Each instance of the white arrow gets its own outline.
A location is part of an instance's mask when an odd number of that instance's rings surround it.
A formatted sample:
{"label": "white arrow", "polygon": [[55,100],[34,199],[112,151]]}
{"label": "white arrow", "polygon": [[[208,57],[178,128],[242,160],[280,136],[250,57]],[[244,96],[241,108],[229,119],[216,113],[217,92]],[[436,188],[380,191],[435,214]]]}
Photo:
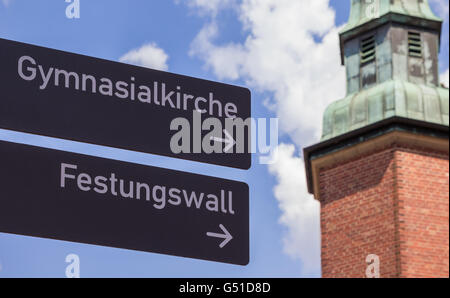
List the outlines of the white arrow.
{"label": "white arrow", "polygon": [[219,226],[222,230],[224,234],[215,233],[209,232],[205,233],[210,237],[220,238],[225,239],[220,243],[219,247],[222,248],[229,242],[234,238],[232,236],[225,227],[221,224]]}
{"label": "white arrow", "polygon": [[225,128],[223,131],[225,135],[225,140],[224,138],[212,137],[210,139],[215,141],[218,142],[225,143],[226,145],[226,147],[224,149],[225,152],[228,152],[236,143],[232,136],[230,134]]}

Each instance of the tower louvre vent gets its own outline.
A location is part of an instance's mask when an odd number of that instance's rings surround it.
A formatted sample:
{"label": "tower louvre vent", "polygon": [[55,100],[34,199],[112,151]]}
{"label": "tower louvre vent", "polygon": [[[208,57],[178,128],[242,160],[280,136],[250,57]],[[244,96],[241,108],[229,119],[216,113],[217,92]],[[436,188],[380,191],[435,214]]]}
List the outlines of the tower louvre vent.
{"label": "tower louvre vent", "polygon": [[415,57],[422,57],[422,44],[421,37],[420,33],[412,32],[408,32],[408,47],[409,55]]}
{"label": "tower louvre vent", "polygon": [[369,62],[375,61],[376,55],[376,51],[375,36],[371,36],[362,40],[361,41],[361,64],[371,63]]}

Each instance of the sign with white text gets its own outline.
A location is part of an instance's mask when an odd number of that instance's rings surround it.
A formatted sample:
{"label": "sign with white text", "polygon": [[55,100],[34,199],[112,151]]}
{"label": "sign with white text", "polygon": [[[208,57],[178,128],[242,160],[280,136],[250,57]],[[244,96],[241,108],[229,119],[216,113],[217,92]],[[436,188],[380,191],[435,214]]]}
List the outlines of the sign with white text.
{"label": "sign with white text", "polygon": [[0,141],[0,232],[136,250],[243,265],[247,265],[249,261],[249,188],[245,183],[188,173],[106,159],[33,146]]}
{"label": "sign with white text", "polygon": [[251,126],[249,120],[251,116],[250,93],[248,89],[140,67],[60,51],[12,41],[0,39],[0,128],[106,146],[244,169],[249,169],[251,164]]}

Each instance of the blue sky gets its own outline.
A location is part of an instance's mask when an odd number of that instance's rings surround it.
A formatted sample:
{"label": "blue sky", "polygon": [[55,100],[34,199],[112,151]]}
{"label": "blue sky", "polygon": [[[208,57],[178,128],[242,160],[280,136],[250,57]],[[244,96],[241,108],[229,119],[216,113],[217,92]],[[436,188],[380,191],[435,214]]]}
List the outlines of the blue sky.
{"label": "blue sky", "polygon": [[[244,181],[250,185],[250,264],[244,267],[155,254],[4,234],[0,234],[0,277],[65,277],[65,257],[72,253],[80,256],[82,277],[283,277],[320,276],[320,245],[318,204],[306,193],[301,148],[318,140],[322,111],[327,104],[345,95],[344,72],[339,60],[337,33],[348,17],[350,1],[334,0],[297,1],[293,0],[256,1],[220,0],[153,0],[149,1],[81,0],[81,19],[67,19],[65,11],[68,4],[63,0],[25,1],[21,0],[0,0],[0,37],[105,59],[140,64],[191,76],[249,87],[252,91],[252,117],[280,117],[280,155],[277,163],[268,166],[259,164],[257,154],[253,155],[252,169],[245,171],[171,159],[127,151],[0,130],[0,139],[185,171]],[[448,74],[448,1],[433,0],[433,7],[446,21],[442,44],[440,71]]]}

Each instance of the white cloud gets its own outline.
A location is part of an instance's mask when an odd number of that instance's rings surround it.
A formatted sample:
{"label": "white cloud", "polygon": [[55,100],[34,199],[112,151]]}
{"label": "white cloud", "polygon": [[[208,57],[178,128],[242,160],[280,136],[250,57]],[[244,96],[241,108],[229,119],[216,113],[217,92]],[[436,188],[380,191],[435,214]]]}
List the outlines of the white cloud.
{"label": "white cloud", "polygon": [[167,71],[168,69],[167,61],[169,57],[164,50],[160,48],[154,43],[143,45],[143,46],[137,49],[133,49],[124,55],[119,59],[122,62],[141,66],[159,70]]}
{"label": "white cloud", "polygon": [[[279,119],[282,132],[287,133],[299,148],[318,140],[321,132],[323,112],[329,103],[345,96],[345,69],[341,66],[338,33],[339,29],[335,25],[335,12],[329,5],[329,0],[243,0],[237,10],[244,31],[247,35],[245,42],[237,43],[218,44],[214,42],[219,35],[217,19],[213,13],[211,19],[203,28],[192,43],[191,55],[202,59],[207,67],[221,80],[226,79],[232,80],[243,79],[254,90],[274,95],[271,99],[264,98],[263,105],[276,112]],[[307,191],[304,165],[300,157],[294,156],[295,145],[283,145],[279,146],[279,161],[269,167],[269,172],[278,178],[274,193],[282,213],[280,222],[288,228],[283,240],[285,252],[291,256],[298,258],[303,262],[304,273],[320,272],[320,206]]]}
{"label": "white cloud", "polygon": [[243,46],[238,44],[230,44],[218,47],[213,44],[211,40],[218,35],[217,23],[213,22],[203,27],[203,28],[199,33],[194,41],[193,41],[190,53],[192,55],[199,55],[199,57],[204,54],[207,55],[202,57],[208,66],[212,68],[216,76],[220,79],[229,79],[236,80],[241,77],[241,67],[244,62],[245,64],[245,58],[246,54]]}
{"label": "white cloud", "polygon": [[447,71],[441,74],[440,79],[441,83],[447,87],[448,89],[449,85],[449,69],[447,69]]}
{"label": "white cloud", "polygon": [[288,133],[296,144],[301,146],[308,142],[316,141],[320,134],[322,121],[321,116],[326,106],[331,102],[345,95],[345,73],[340,64],[338,30],[334,25],[335,13],[328,5],[328,0],[301,0],[297,1],[285,0],[243,0],[239,10],[239,14],[243,27],[248,33],[245,43],[230,43],[218,46],[213,42],[218,35],[218,27],[214,18],[201,30],[192,44],[191,54],[203,60],[219,79],[243,79],[255,90],[272,92],[282,131]]}
{"label": "white cloud", "polygon": [[269,165],[269,172],[276,177],[278,183],[274,189],[274,194],[279,204],[279,208],[283,212],[279,222],[287,227],[287,231],[283,239],[285,252],[294,258],[299,258],[303,264],[303,274],[320,275],[320,217],[319,219],[320,206],[318,202],[314,200],[312,196],[306,193],[306,180],[303,159],[294,155],[295,149],[294,145],[281,144],[278,148],[278,158],[276,163]]}
{"label": "white cloud", "polygon": [[11,0],[2,0],[3,5],[7,7],[11,2]]}

